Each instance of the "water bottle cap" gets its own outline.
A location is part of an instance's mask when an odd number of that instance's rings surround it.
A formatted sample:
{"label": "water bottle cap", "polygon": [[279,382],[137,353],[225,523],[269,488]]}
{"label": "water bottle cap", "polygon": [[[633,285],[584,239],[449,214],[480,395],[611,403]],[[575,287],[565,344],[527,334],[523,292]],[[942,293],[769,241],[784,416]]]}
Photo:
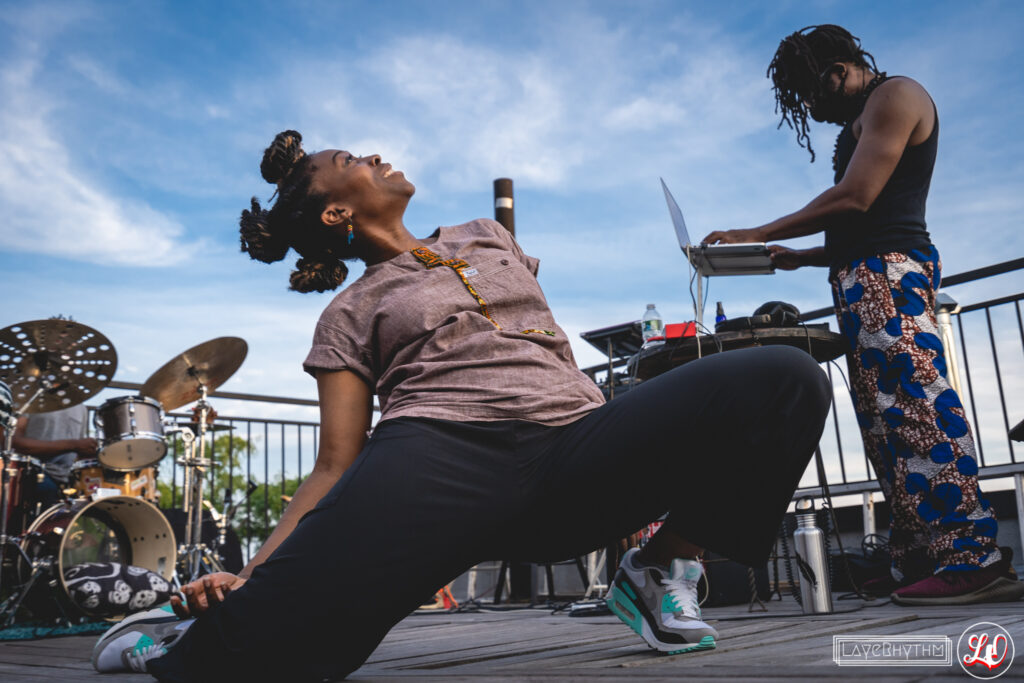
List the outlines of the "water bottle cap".
{"label": "water bottle cap", "polygon": [[646,307],[648,310],[655,309],[655,304],[651,303],[648,303]]}
{"label": "water bottle cap", "polygon": [[815,508],[813,498],[809,497],[802,497],[795,502],[795,509],[797,513],[802,513],[813,512]]}

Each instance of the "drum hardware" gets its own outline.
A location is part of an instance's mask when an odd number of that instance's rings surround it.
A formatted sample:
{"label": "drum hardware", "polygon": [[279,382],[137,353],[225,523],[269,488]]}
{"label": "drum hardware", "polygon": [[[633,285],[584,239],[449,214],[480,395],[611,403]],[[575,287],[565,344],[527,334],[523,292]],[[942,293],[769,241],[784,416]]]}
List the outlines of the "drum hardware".
{"label": "drum hardware", "polygon": [[203,499],[203,488],[206,472],[213,464],[212,459],[206,457],[206,419],[210,411],[210,404],[206,401],[207,387],[200,382],[198,386],[199,400],[197,404],[199,435],[195,435],[189,428],[182,428],[183,454],[177,461],[183,468],[184,474],[183,497],[183,506],[186,516],[184,542],[179,548],[179,557],[186,582],[195,581],[204,571],[209,573],[223,571],[222,563],[213,551],[202,542],[201,534]]}
{"label": "drum hardware", "polygon": [[[7,384],[0,379],[0,403],[4,412],[4,434],[3,449],[0,453],[0,592],[3,587],[3,575],[2,568],[7,555],[7,546],[14,547],[23,560],[29,561],[17,541],[17,537],[9,533],[9,522],[10,504],[13,500],[12,482],[19,469],[12,467],[15,456],[12,449],[14,435],[20,415],[44,392],[51,390],[54,385],[49,377],[39,379],[38,387],[20,409],[14,409],[13,393]],[[0,605],[0,626],[5,627],[13,622],[15,613],[30,586],[23,585],[15,589],[10,598]],[[10,604],[13,604],[13,610],[7,611]]]}
{"label": "drum hardware", "polygon": [[183,467],[184,476],[183,493],[183,510],[186,515],[184,541],[178,548],[179,572],[185,582],[195,581],[203,572],[223,571],[222,563],[215,553],[203,543],[201,535],[203,500],[203,485],[207,469],[214,463],[206,454],[206,434],[213,430],[208,423],[212,409],[207,400],[208,394],[229,379],[241,365],[247,353],[247,344],[243,339],[236,337],[220,337],[192,347],[165,364],[143,383],[141,393],[156,400],[168,411],[198,400],[195,409],[195,428],[179,424],[168,431],[182,434],[183,454],[175,461]]}
{"label": "drum hardware", "polygon": [[[18,585],[10,596],[0,604],[0,629],[4,629],[14,624],[17,613],[23,602],[32,590],[39,578],[50,572],[54,560],[49,557],[40,557],[33,560],[25,553],[20,544],[12,542],[19,552],[21,563],[30,569],[29,577]],[[61,624],[70,625],[70,620],[58,600],[57,605],[61,613]]]}
{"label": "drum hardware", "polygon": [[[234,425],[219,424],[213,423],[208,423],[206,427],[206,432],[217,432],[230,431],[235,429]],[[176,426],[189,428],[194,433],[198,431],[198,423],[193,421],[183,422],[172,423]]]}
{"label": "drum hardware", "polygon": [[[108,339],[93,328],[69,320],[51,319],[19,323],[0,330],[0,422],[4,429],[3,449],[0,453],[0,569],[4,564],[8,546],[14,547],[19,560],[32,569],[29,578],[14,589],[9,598],[0,605],[0,625],[6,626],[13,622],[16,611],[38,578],[52,566],[54,558],[47,556],[30,558],[22,546],[30,533],[18,538],[10,534],[9,515],[13,494],[12,481],[20,468],[11,466],[17,457],[12,450],[14,434],[20,417],[25,414],[45,413],[77,405],[107,386],[112,379],[117,366],[116,351]],[[0,570],[0,594],[3,587],[3,576]]]}
{"label": "drum hardware", "polygon": [[244,502],[259,488],[250,478],[247,482],[247,488],[240,501],[231,501],[232,493],[231,488],[224,488],[224,511],[219,514],[210,501],[204,499],[203,504],[209,511],[212,519],[218,531],[217,535],[211,550],[219,557],[223,557],[222,550],[227,546],[227,532],[231,525],[240,505]]}

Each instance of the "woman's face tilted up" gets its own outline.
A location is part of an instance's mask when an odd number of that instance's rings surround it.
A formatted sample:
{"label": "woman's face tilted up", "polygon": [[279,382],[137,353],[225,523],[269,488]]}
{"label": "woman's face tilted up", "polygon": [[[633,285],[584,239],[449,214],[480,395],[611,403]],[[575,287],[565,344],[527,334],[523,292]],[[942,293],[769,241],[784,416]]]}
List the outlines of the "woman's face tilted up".
{"label": "woman's face tilted up", "polygon": [[400,221],[415,188],[400,171],[393,170],[390,164],[382,163],[379,155],[357,157],[344,150],[326,150],[314,154],[311,160],[315,168],[312,179],[312,189],[327,196],[327,204],[323,216],[324,223],[332,227],[353,220],[357,226],[368,227],[379,224]]}

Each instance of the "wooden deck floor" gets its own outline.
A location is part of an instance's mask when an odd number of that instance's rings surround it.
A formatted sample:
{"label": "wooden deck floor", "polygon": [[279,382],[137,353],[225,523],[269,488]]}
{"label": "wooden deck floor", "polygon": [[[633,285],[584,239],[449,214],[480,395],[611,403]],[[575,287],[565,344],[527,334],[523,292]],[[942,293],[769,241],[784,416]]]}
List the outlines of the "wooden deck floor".
{"label": "wooden deck floor", "polygon": [[[613,617],[572,617],[542,609],[415,614],[398,624],[368,661],[349,680],[430,679],[441,681],[500,680],[558,681],[638,678],[669,681],[681,679],[746,681],[783,680],[857,680],[870,676],[873,683],[908,682],[929,679],[971,680],[954,660],[952,667],[838,667],[832,660],[833,634],[890,635],[947,635],[955,643],[965,628],[979,621],[992,621],[1009,630],[1018,647],[1018,661],[999,681],[1024,679],[1024,602],[962,607],[901,608],[892,604],[837,602],[842,613],[813,617],[803,616],[791,602],[769,602],[767,613],[748,613],[745,607],[707,609],[706,616],[722,634],[717,650],[673,656],[658,655]],[[147,675],[130,674],[102,677],[91,669],[88,659],[95,637],[83,636],[24,642],[0,642],[0,680],[6,683],[52,681],[152,681]]]}

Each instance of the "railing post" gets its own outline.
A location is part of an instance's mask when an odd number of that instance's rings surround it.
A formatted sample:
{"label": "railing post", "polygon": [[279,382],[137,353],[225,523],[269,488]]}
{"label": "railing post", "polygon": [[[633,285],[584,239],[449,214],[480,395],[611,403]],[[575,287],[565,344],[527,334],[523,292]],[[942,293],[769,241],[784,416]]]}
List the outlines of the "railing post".
{"label": "railing post", "polygon": [[935,312],[938,328],[939,336],[943,344],[947,368],[947,381],[963,401],[963,395],[961,387],[959,367],[952,324],[951,315],[960,313],[961,306],[950,296],[943,292],[936,294]]}
{"label": "railing post", "polygon": [[876,533],[876,523],[873,496],[873,492],[866,492],[862,494],[863,500],[862,508],[863,526],[864,537]]}
{"label": "railing post", "polygon": [[513,200],[513,181],[509,178],[499,178],[494,180],[495,219],[500,223],[515,237],[514,203]]}
{"label": "railing post", "polygon": [[1017,512],[1017,518],[1018,528],[1022,549],[1024,549],[1024,474],[1020,473],[1015,473],[1014,478],[1015,493]]}

